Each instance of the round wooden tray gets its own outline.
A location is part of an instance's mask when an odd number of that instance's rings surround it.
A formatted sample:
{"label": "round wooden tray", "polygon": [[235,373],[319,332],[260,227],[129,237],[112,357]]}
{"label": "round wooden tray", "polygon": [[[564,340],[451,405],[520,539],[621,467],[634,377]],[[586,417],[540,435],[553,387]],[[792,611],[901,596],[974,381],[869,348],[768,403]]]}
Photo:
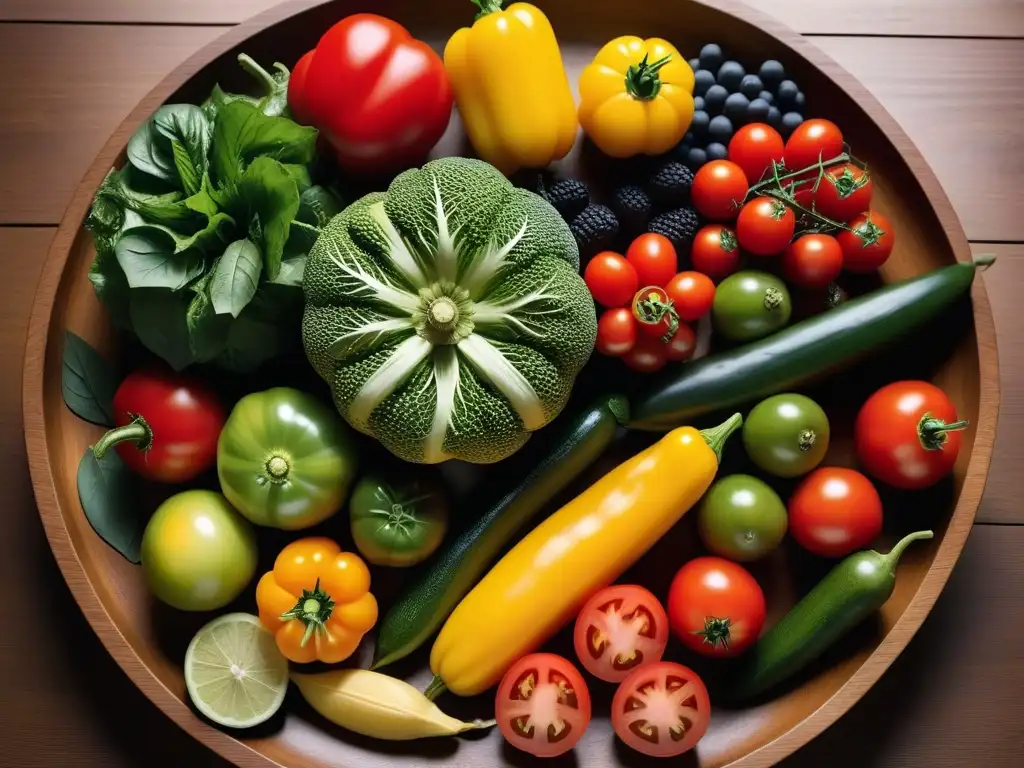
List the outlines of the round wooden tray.
{"label": "round wooden tray", "polygon": [[[64,331],[71,329],[114,358],[118,342],[86,278],[94,250],[82,224],[94,193],[109,168],[123,164],[126,142],[140,123],[165,101],[200,101],[217,80],[231,91],[246,87],[234,57],[243,50],[262,62],[294,63],[332,23],[353,12],[372,11],[394,18],[439,48],[455,29],[470,22],[474,11],[467,0],[345,2],[308,0],[283,5],[231,30],[178,67],[142,101],[108,141],[74,195],[51,248],[36,295],[27,343],[24,383],[25,428],[32,479],[46,533],[69,586],[100,639],[140,689],[187,732],[239,766],[324,768],[408,764],[446,766],[526,765],[531,759],[503,745],[500,735],[406,743],[370,742],[342,731],[312,713],[293,691],[283,713],[257,732],[232,736],[203,722],[188,705],[180,667],[188,637],[209,616],[179,615],[156,604],[146,591],[140,572],[107,547],[91,529],[78,502],[75,478],[79,457],[100,432],[66,410],[61,397],[61,348]],[[902,561],[895,593],[873,624],[863,627],[778,697],[741,711],[715,710],[708,736],[680,764],[706,768],[771,766],[823,731],[865,693],[906,645],[932,607],[964,545],[982,494],[992,450],[999,398],[996,347],[991,311],[981,279],[975,281],[970,305],[953,321],[958,333],[933,332],[914,342],[912,352],[878,362],[880,381],[891,380],[905,361],[912,376],[929,377],[952,395],[961,416],[972,421],[952,482],[927,495],[885,497],[887,522],[894,532],[933,526],[936,540],[910,549]],[[947,198],[927,165],[896,123],[856,80],[800,36],[734,0],[715,0],[714,9],[700,0],[630,3],[619,0],[562,0],[543,4],[558,34],[573,82],[601,43],[624,33],[668,38],[691,56],[704,42],[717,41],[741,61],[780,58],[806,93],[810,113],[837,121],[858,155],[872,166],[876,204],[898,227],[898,249],[882,271],[884,281],[903,279],[972,255]],[[773,622],[821,572],[822,564],[804,562],[789,548],[755,571],[765,583]],[[606,718],[612,687],[593,684],[595,721],[567,763],[607,766],[635,765],[638,758],[615,741]],[[676,542],[667,562],[660,548],[644,561],[645,576],[664,584],[681,561]],[[828,462],[850,463],[849,415],[833,421],[836,433]],[[492,706],[488,700],[457,701],[448,695],[439,703],[453,715],[484,716]],[[832,390],[833,400],[853,402],[871,376],[860,372]],[[393,671],[422,686],[428,679],[424,653]],[[456,117],[436,154],[464,154],[461,128]],[[560,165],[571,173],[579,162],[575,153]],[[248,593],[239,608],[252,611]]]}

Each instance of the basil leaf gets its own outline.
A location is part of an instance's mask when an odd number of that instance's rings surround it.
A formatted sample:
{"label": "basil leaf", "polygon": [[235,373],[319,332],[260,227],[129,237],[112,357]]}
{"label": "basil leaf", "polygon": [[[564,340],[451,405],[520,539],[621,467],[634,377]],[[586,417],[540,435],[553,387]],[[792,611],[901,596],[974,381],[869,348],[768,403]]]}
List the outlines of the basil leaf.
{"label": "basil leaf", "polygon": [[168,363],[175,371],[181,371],[194,361],[187,322],[187,314],[192,298],[187,291],[175,291],[158,288],[139,288],[131,291],[130,308],[131,323],[136,335],[145,347]]}
{"label": "basil leaf", "polygon": [[153,124],[151,118],[139,127],[128,142],[127,151],[128,161],[138,170],[156,178],[176,185],[178,181],[176,170],[167,148],[165,148]]}
{"label": "basil leaf", "polygon": [[234,220],[228,213],[220,212],[210,217],[205,227],[189,237],[179,241],[175,249],[180,253],[194,247],[207,254],[220,252],[231,228],[236,224]]}
{"label": "basil leaf", "polygon": [[221,88],[219,84],[215,84],[209,97],[202,103],[201,108],[208,119],[211,123],[215,121],[218,113],[225,105],[234,101],[244,101],[258,108],[260,104],[258,100],[248,95],[227,93]]}
{"label": "basil leaf", "polygon": [[306,166],[292,163],[283,163],[282,166],[295,183],[300,194],[308,189],[312,186],[312,182],[310,174]]}
{"label": "basil leaf", "polygon": [[102,426],[113,427],[115,423],[113,399],[117,384],[113,369],[92,346],[73,332],[65,332],[62,360],[62,392],[65,403],[70,410],[82,419]]}
{"label": "basil leaf", "polygon": [[289,230],[289,237],[286,243],[285,252],[286,256],[291,257],[308,254],[313,247],[320,234],[320,229],[298,220],[291,222]]}
{"label": "basil leaf", "polygon": [[294,287],[263,283],[250,303],[238,318],[232,321],[225,348],[215,362],[222,368],[239,373],[250,373],[265,363],[301,345],[300,327],[304,301],[302,290]]}
{"label": "basil leaf", "polygon": [[175,235],[165,228],[153,225],[143,225],[125,231],[115,245],[115,254],[131,288],[165,288],[176,290],[182,288],[202,272],[203,266],[201,255],[196,249],[189,249],[180,254],[176,252],[179,241]]}
{"label": "basil leaf", "polygon": [[263,253],[265,271],[269,279],[275,279],[279,271],[286,243],[290,234],[290,226],[299,210],[299,195],[294,181],[280,163],[268,157],[258,157],[249,167],[238,181],[237,194],[239,202],[246,205],[249,215],[250,225],[256,224],[257,242]]}
{"label": "basil leaf", "polygon": [[217,357],[224,348],[232,319],[230,316],[216,314],[208,292],[208,287],[216,270],[216,266],[189,289],[195,294],[186,312],[186,321],[191,349],[196,362],[207,362]]}
{"label": "basil leaf", "polygon": [[251,104],[241,101],[232,101],[221,108],[215,121],[211,159],[215,181],[222,185],[230,184],[238,179],[251,162],[261,156],[269,156],[283,163],[294,163],[308,165],[314,158],[317,129],[302,126],[287,118],[267,116]]}
{"label": "basil leaf", "polygon": [[335,194],[326,188],[319,185],[314,185],[303,191],[300,196],[300,205],[296,220],[320,229],[324,228],[334,216],[341,212],[343,205]]}
{"label": "basil leaf", "polygon": [[273,66],[273,73],[268,72],[247,55],[243,53],[238,55],[238,61],[244,70],[260,83],[265,92],[258,104],[259,109],[265,114],[271,116],[283,115],[288,110],[287,94],[290,77],[289,69],[279,62],[275,62]]}
{"label": "basil leaf", "polygon": [[174,162],[183,188],[186,194],[192,195],[199,191],[202,177],[200,169],[195,166],[187,150],[181,142],[175,140],[171,143]]}
{"label": "basil leaf", "polygon": [[213,217],[219,210],[218,205],[212,194],[212,186],[208,174],[204,174],[199,191],[185,199],[184,203],[190,210]]}
{"label": "basil leaf", "polygon": [[302,255],[282,260],[281,269],[277,276],[272,282],[278,285],[301,287],[307,259],[306,255]]}
{"label": "basil leaf", "polygon": [[229,314],[236,318],[249,303],[256,292],[262,267],[262,257],[258,248],[250,240],[239,240],[229,245],[219,260],[210,285],[210,295],[216,314]]}
{"label": "basil leaf", "polygon": [[117,327],[124,329],[130,328],[130,321],[128,307],[130,288],[128,282],[115,254],[114,241],[95,237],[96,255],[90,267],[88,276],[97,297],[106,308],[112,320]]}
{"label": "basil leaf", "polygon": [[77,473],[77,485],[80,502],[86,518],[92,527],[103,540],[129,561],[138,564],[141,560],[141,543],[147,520],[140,512],[136,477],[128,470],[115,451],[107,452],[102,459],[97,459],[90,447],[81,458]]}
{"label": "basil leaf", "polygon": [[[199,184],[208,166],[208,158],[212,136],[212,126],[201,108],[191,104],[173,104],[164,106],[157,110],[152,120],[155,131],[164,140],[163,154],[172,158],[181,186],[187,194],[192,194],[199,189]],[[182,146],[176,153],[174,147],[175,141]]]}

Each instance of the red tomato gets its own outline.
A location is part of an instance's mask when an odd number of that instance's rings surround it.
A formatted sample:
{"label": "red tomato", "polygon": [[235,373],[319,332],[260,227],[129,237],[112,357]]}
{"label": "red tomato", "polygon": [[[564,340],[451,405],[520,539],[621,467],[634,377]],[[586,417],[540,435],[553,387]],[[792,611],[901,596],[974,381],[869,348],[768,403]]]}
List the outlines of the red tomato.
{"label": "red tomato", "polygon": [[584,274],[584,279],[595,301],[606,307],[628,307],[639,287],[637,272],[633,265],[620,255],[612,252],[602,252],[593,257],[587,265]]}
{"label": "red tomato", "polygon": [[666,345],[666,355],[669,360],[674,361],[683,361],[692,357],[696,349],[697,338],[695,332],[691,326],[685,323],[680,323],[679,327],[673,337]]}
{"label": "red tomato", "polygon": [[302,124],[310,124],[312,121],[310,109],[306,95],[306,78],[315,50],[310,50],[300,58],[291,71],[288,87],[288,104],[295,120]]}
{"label": "red tomato", "polygon": [[715,286],[712,280],[703,273],[694,271],[685,271],[678,274],[670,280],[666,287],[666,291],[680,319],[687,322],[696,321],[708,314],[711,310],[715,292]]}
{"label": "red tomato", "polygon": [[664,287],[678,270],[678,258],[677,253],[671,241],[663,235],[651,233],[640,236],[634,240],[627,251],[626,259],[635,269],[638,279],[638,284],[640,288],[652,286]]}
{"label": "red tomato", "polygon": [[892,251],[895,239],[894,229],[888,219],[877,211],[870,211],[859,215],[848,223],[851,231],[842,230],[836,236],[843,250],[844,268],[852,272],[865,273],[876,270],[886,262]]}
{"label": "red tomato", "polygon": [[678,324],[678,316],[665,289],[653,286],[639,290],[634,297],[631,307],[633,315],[637,323],[637,330],[640,335],[658,339],[662,339],[668,335],[674,325],[673,320]]}
{"label": "red tomato", "polygon": [[792,240],[797,220],[792,209],[779,200],[769,197],[758,197],[744,205],[739,214],[736,228],[738,241],[742,248],[752,254],[760,256],[770,256],[783,252]]}
{"label": "red tomato", "polygon": [[710,224],[700,229],[695,236],[691,251],[691,262],[694,269],[705,274],[714,279],[721,279],[735,272],[739,265],[740,255],[734,230],[722,225]]}
{"label": "red tomato", "polygon": [[859,412],[855,427],[855,444],[859,461],[867,473],[888,485],[903,489],[920,489],[932,486],[952,471],[958,456],[962,439],[961,431],[969,422],[958,420],[955,406],[941,389],[925,381],[901,381],[882,387],[869,398]]}
{"label": "red tomato", "polygon": [[668,361],[669,345],[659,339],[645,336],[640,336],[633,347],[622,356],[623,361],[632,369],[643,373],[653,373],[664,367]]}
{"label": "red tomato", "polygon": [[203,380],[160,367],[138,370],[128,375],[116,390],[113,401],[116,429],[109,432],[95,444],[94,451],[100,457],[113,445],[124,463],[136,473],[148,479],[166,483],[182,483],[192,479],[213,466],[216,460],[218,438],[226,420],[226,414],[215,391]]}
{"label": "red tomato", "polygon": [[754,183],[759,181],[771,170],[773,161],[781,166],[784,152],[784,143],[782,137],[774,128],[762,123],[751,123],[736,131],[728,146],[728,159],[741,167],[748,181]]}
{"label": "red tomato", "polygon": [[873,191],[873,183],[869,172],[850,163],[827,168],[811,196],[818,212],[836,221],[847,222],[869,208]]}
{"label": "red tomato", "polygon": [[572,749],[582,737],[591,719],[591,702],[589,692],[582,676],[568,660],[554,654],[538,653],[521,658],[503,677],[496,696],[495,715],[500,730],[505,738],[512,746],[538,757],[555,757]]}
{"label": "red tomato", "polygon": [[856,470],[838,467],[823,467],[814,471],[805,478],[795,490],[788,503],[789,530],[800,545],[816,555],[835,558],[843,557],[870,544],[881,533],[883,518],[881,500],[870,480]]}
{"label": "red tomato", "polygon": [[749,183],[743,169],[737,164],[728,160],[714,160],[701,167],[693,179],[691,190],[691,199],[698,212],[708,219],[725,222],[732,221],[735,217],[747,194]]}
{"label": "red tomato", "polygon": [[612,703],[612,724],[616,734],[626,745],[643,754],[654,757],[672,757],[680,755],[692,749],[706,733],[710,717],[710,698],[705,684],[691,669],[675,663],[662,661],[640,667],[632,672],[618,687]]}
{"label": "red tomato", "polygon": [[766,605],[763,593],[753,576],[740,565],[722,558],[706,556],[691,560],[678,571],[671,584],[667,605],[671,628],[674,634],[684,645],[701,654],[714,657],[729,657],[739,654],[757,640],[766,617]]}
{"label": "red tomato", "polygon": [[793,172],[802,170],[823,161],[828,161],[842,154],[844,150],[843,136],[838,127],[830,121],[823,119],[809,119],[796,128],[786,143],[783,157],[786,168]]}
{"label": "red tomato", "polygon": [[596,348],[599,352],[607,356],[618,357],[630,351],[637,342],[637,322],[630,309],[618,308],[605,311],[598,320],[598,328]]}
{"label": "red tomato", "polygon": [[783,256],[782,265],[785,278],[791,283],[806,288],[825,288],[842,272],[843,260],[842,248],[833,236],[822,234],[808,234],[800,237],[787,248]]}
{"label": "red tomato", "polygon": [[616,585],[601,590],[586,603],[577,618],[574,630],[574,642],[575,650],[583,667],[596,677],[607,682],[618,682],[626,678],[636,667],[661,660],[668,640],[668,620],[664,609],[654,595],[645,588],[634,585]]}
{"label": "red tomato", "polygon": [[360,172],[382,172],[405,167],[424,158],[446,130],[450,119],[454,97],[441,57],[426,43],[414,39],[404,27],[379,15],[360,13],[342,19],[321,36],[305,75],[289,94],[332,146],[342,168]]}

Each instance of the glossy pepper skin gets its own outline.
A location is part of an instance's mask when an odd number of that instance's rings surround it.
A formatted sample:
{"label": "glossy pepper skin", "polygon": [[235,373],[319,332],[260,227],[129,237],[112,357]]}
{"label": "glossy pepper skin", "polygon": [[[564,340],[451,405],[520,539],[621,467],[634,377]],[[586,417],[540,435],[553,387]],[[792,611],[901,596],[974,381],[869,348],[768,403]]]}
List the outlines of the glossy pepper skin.
{"label": "glossy pepper skin", "polygon": [[522,168],[542,168],[567,155],[574,145],[578,131],[575,103],[556,38],[549,20],[539,9],[529,3],[515,3],[501,11],[501,0],[473,0],[482,9],[472,27],[459,29],[449,40],[444,53],[444,61],[466,131],[478,155],[508,175]]}
{"label": "glossy pepper skin", "polygon": [[610,584],[657,542],[701,497],[716,476],[722,443],[743,422],[738,413],[719,427],[701,432],[689,426],[675,429],[652,446],[616,468],[540,524],[496,564],[483,580],[464,598],[446,622],[432,648],[430,667],[436,678],[426,690],[429,697],[445,689],[462,696],[476,695],[498,682],[514,661],[535,650],[557,632],[596,591]]}
{"label": "glossy pepper skin", "polygon": [[356,650],[364,634],[375,625],[378,614],[377,602],[370,591],[370,573],[364,561],[353,553],[345,552],[332,540],[324,538],[304,538],[287,545],[276,558],[273,569],[262,577],[257,585],[256,596],[260,620],[274,635],[277,646],[285,657],[296,663],[322,662],[335,663],[348,659]]}
{"label": "glossy pepper skin", "polygon": [[659,155],[669,151],[683,139],[692,121],[694,110],[693,96],[694,74],[685,58],[667,41],[657,38],[644,40],[634,36],[624,36],[607,43],[582,73],[579,85],[580,94],[579,121],[587,135],[604,154],[616,158],[627,158],[642,154]]}

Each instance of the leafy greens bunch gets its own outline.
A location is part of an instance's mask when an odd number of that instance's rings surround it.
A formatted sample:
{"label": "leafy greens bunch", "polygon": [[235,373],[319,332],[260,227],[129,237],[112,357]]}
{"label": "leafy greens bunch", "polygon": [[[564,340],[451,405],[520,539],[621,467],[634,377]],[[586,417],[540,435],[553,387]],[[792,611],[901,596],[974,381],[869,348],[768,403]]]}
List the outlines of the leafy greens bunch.
{"label": "leafy greens bunch", "polygon": [[278,63],[271,75],[242,53],[239,63],[260,80],[266,93],[260,97],[226,93],[217,85],[204,105],[176,104],[162,106],[129,140],[126,166],[107,175],[94,199],[86,224],[95,241],[96,255],[89,274],[96,293],[117,325],[134,333],[142,344],[177,370],[205,361],[236,372],[249,372],[301,343],[302,279],[307,255],[323,227],[342,207],[334,192],[311,183],[310,166],[314,162],[317,130],[294,123],[287,115],[288,69]]}

